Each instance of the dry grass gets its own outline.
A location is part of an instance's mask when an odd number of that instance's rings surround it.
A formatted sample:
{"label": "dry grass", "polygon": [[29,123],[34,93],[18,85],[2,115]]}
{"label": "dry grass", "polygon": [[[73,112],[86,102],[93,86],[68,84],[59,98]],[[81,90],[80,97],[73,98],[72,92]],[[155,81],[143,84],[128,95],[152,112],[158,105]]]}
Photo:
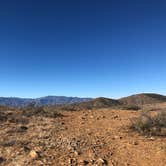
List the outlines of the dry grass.
{"label": "dry grass", "polygon": [[155,136],[166,136],[166,111],[162,111],[160,112],[155,115],[153,115],[148,112],[142,114],[136,119],[132,121],[132,127],[131,125],[132,129],[133,129],[144,135]]}

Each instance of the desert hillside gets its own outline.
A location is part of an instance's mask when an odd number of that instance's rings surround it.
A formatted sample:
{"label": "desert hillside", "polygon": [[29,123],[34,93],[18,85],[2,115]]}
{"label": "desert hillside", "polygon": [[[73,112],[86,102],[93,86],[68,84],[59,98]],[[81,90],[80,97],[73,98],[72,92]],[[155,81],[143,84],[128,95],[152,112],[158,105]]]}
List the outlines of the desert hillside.
{"label": "desert hillside", "polygon": [[93,99],[90,101],[83,102],[70,104],[62,105],[50,106],[50,108],[60,109],[65,110],[69,110],[76,111],[92,109],[107,108],[116,108],[122,106],[123,104],[117,100],[108,98],[101,97],[99,98]]}
{"label": "desert hillside", "polygon": [[140,115],[140,111],[115,110],[110,108],[91,110],[50,112],[41,108],[29,110],[11,110],[3,107],[0,112],[0,164],[4,166],[62,166],[82,166],[86,165],[91,166],[99,166],[103,165],[114,166],[165,166],[166,162],[166,137],[150,136],[144,136],[130,129],[131,121]]}
{"label": "desert hillside", "polygon": [[139,94],[133,95],[119,99],[119,101],[123,103],[123,104],[134,105],[139,105],[141,106],[147,104],[153,104],[166,102],[166,96],[158,94],[146,93],[141,93],[143,94]]}

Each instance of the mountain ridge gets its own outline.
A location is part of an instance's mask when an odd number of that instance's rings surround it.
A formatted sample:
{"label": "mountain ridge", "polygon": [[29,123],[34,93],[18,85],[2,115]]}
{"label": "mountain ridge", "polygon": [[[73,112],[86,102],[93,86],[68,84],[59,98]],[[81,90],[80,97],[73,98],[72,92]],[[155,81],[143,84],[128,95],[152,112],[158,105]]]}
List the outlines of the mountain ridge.
{"label": "mountain ridge", "polygon": [[68,104],[82,102],[92,100],[92,98],[84,98],[74,97],[58,96],[44,96],[46,97],[32,98],[27,98],[11,97],[0,97],[0,105],[15,107],[24,107],[30,105],[28,104],[32,104],[36,106],[52,105],[63,104]]}
{"label": "mountain ridge", "polygon": [[118,100],[124,104],[131,105],[131,104],[134,105],[139,105],[152,104],[166,102],[166,96],[160,94],[154,93],[139,93],[141,94],[136,94],[129,96],[121,98]]}
{"label": "mountain ridge", "polygon": [[[141,94],[137,94],[125,97],[118,99],[113,99],[102,97],[96,98],[90,101],[78,103],[72,104],[65,106],[65,109],[70,110],[76,110],[89,109],[106,108],[110,108],[133,109],[137,109],[135,110],[141,109],[143,105],[151,104],[155,104],[166,103],[166,96],[158,94],[150,93],[139,93]],[[63,109],[63,106],[62,107]]]}
{"label": "mountain ridge", "polygon": [[150,104],[161,103],[166,102],[166,96],[160,94],[154,93],[139,93],[141,94],[136,94],[125,97],[118,99],[105,98],[105,97],[92,98],[84,97],[86,98],[77,97],[57,96],[53,96],[53,95],[36,98],[29,98],[9,97],[0,97],[0,105],[8,106],[13,107],[24,107],[30,105],[38,106],[57,105],[70,105],[79,106],[82,108],[89,108],[87,107],[94,108],[102,108],[115,106],[128,105],[136,105],[141,106],[146,104]]}

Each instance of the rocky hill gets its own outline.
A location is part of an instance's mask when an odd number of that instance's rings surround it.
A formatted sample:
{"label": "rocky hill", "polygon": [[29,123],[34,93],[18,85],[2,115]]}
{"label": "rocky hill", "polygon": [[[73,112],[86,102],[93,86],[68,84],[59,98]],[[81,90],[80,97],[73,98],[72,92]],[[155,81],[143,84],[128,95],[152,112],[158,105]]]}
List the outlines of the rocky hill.
{"label": "rocky hill", "polygon": [[119,99],[119,102],[123,103],[121,104],[134,105],[139,105],[141,106],[147,104],[153,104],[166,102],[166,96],[158,94],[148,93],[141,93],[143,94],[138,94],[127,97],[126,97]]}
{"label": "rocky hill", "polygon": [[113,108],[122,106],[123,104],[117,100],[101,97],[99,98],[97,98],[89,101],[77,103],[64,105],[56,106],[53,108],[57,107],[55,108],[61,109],[74,111],[94,109],[107,108]]}

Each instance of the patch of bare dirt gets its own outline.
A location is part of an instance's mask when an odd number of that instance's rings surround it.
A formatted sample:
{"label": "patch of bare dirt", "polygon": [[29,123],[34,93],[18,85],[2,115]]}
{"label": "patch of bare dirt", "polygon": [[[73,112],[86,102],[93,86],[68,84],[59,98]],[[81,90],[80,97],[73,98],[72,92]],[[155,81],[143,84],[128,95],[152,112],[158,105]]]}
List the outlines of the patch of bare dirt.
{"label": "patch of bare dirt", "polygon": [[[40,166],[44,165],[49,166],[79,166],[83,165],[92,166],[92,165],[97,166],[103,165],[114,166],[166,166],[166,138],[158,137],[149,137],[142,136],[135,132],[131,131],[129,127],[131,122],[130,119],[139,116],[140,112],[133,111],[102,109],[101,110],[85,111],[64,111],[62,116],[53,117],[49,116],[26,116],[20,115],[20,112],[7,112],[2,114],[0,125],[0,165],[9,166]],[[10,118],[5,116],[9,114]],[[13,118],[21,116],[19,118]]]}

